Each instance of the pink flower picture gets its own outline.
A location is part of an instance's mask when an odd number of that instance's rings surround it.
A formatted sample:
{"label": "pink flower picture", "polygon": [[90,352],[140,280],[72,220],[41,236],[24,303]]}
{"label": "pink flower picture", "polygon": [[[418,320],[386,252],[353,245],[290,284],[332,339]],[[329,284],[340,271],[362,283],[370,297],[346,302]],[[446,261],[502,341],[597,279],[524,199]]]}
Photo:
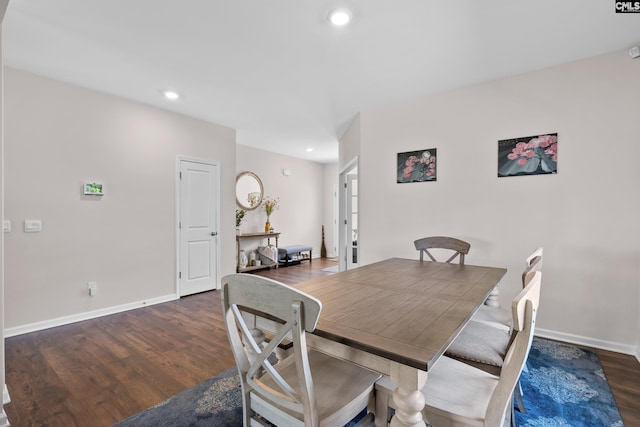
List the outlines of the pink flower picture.
{"label": "pink flower picture", "polygon": [[430,181],[436,181],[437,175],[436,148],[402,153],[398,153],[397,170],[397,183],[421,182]]}
{"label": "pink flower picture", "polygon": [[523,137],[498,141],[498,177],[518,176],[523,175],[554,174],[557,173],[557,157],[558,133],[552,133],[543,135]]}

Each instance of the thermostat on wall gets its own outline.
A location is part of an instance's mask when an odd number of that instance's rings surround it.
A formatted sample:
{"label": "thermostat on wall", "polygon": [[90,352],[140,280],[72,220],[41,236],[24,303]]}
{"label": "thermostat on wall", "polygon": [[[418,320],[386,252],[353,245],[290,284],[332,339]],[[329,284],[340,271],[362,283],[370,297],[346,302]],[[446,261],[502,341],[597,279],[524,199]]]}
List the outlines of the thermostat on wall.
{"label": "thermostat on wall", "polygon": [[87,195],[95,195],[102,196],[103,194],[103,184],[99,183],[85,183],[84,186],[84,194]]}

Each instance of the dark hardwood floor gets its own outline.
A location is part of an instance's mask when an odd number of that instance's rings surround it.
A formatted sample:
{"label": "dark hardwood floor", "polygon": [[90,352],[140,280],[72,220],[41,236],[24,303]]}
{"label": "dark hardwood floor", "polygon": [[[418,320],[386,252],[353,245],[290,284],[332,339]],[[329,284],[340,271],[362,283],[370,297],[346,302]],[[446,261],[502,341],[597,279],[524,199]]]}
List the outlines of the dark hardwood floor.
{"label": "dark hardwood floor", "polygon": [[[109,426],[233,366],[234,362],[228,343],[221,314],[220,292],[214,291],[190,296],[174,301],[6,339],[6,380],[12,400],[5,408],[12,426],[91,427]],[[626,426],[640,426],[640,364],[634,357],[598,350],[599,355]],[[320,270],[337,263],[324,259],[314,259],[312,263],[304,262],[300,265],[265,271],[258,273],[289,284],[329,274]]]}

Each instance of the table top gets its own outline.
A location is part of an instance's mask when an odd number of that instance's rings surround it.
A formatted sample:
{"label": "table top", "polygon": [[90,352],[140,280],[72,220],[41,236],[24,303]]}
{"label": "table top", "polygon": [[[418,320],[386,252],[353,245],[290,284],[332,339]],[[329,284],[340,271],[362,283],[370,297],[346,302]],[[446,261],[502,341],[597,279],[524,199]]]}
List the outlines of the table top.
{"label": "table top", "polygon": [[261,237],[265,238],[270,237],[276,237],[280,235],[282,233],[278,232],[249,232],[251,233],[246,233],[236,234],[236,238],[244,238]]}
{"label": "table top", "polygon": [[406,259],[393,258],[332,275],[300,283],[293,286],[319,299],[323,306],[319,321],[314,334],[417,369],[428,371],[442,354],[504,275],[507,269],[489,267],[441,263]]}

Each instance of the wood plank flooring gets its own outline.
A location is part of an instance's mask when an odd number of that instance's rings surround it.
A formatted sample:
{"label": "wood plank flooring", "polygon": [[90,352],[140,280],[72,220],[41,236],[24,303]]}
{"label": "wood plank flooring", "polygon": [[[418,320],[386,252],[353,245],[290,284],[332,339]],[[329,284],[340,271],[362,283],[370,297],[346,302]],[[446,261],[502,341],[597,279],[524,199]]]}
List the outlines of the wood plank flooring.
{"label": "wood plank flooring", "polygon": [[[12,401],[4,407],[12,426],[107,427],[233,366],[234,362],[228,343],[221,314],[220,292],[214,291],[190,296],[174,301],[6,339],[6,380]],[[599,355],[626,426],[640,426],[640,364],[634,357],[598,350]],[[290,284],[329,274],[320,270],[337,263],[324,259],[314,259],[312,263],[304,262],[300,265],[264,271],[257,273]]]}

